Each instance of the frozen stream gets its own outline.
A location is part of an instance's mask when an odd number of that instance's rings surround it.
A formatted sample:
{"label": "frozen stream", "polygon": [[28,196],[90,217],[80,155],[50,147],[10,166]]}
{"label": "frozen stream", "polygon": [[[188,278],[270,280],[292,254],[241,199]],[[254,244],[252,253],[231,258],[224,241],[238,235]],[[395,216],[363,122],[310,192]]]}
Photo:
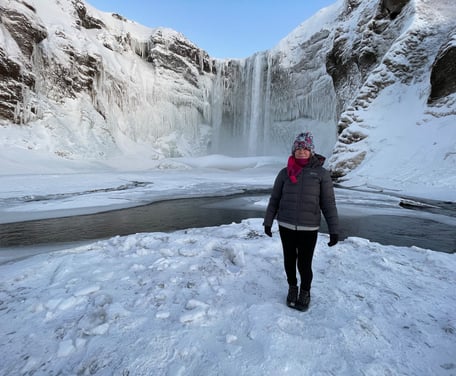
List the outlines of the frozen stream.
{"label": "frozen stream", "polygon": [[[0,238],[1,256],[10,255],[16,257],[66,248],[71,244],[77,244],[115,236],[146,232],[165,232],[188,228],[215,226],[240,221],[247,218],[263,217],[268,194],[241,194],[219,197],[191,198],[161,201],[146,205],[94,214],[83,215],[0,224]],[[404,201],[391,196],[362,192],[356,194],[352,191],[337,189],[337,197],[341,228],[341,238],[360,237],[386,245],[413,246],[446,252],[454,252],[456,248],[456,216],[453,203],[440,203],[445,206],[432,205],[409,200]],[[321,232],[327,231],[323,220]]]}

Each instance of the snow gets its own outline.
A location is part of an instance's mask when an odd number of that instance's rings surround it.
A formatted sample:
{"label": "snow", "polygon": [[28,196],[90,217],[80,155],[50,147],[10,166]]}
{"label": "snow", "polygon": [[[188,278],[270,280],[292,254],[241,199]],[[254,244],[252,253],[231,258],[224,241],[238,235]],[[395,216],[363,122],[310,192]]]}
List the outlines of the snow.
{"label": "snow", "polygon": [[[79,30],[67,10],[71,6],[69,0],[46,4],[41,1],[34,0],[30,3],[37,11],[37,20],[47,27],[49,36],[42,42],[43,52],[64,60],[69,58],[61,49],[70,40],[76,51],[94,58],[101,66],[94,99],[85,94],[74,99],[52,102],[44,94],[53,87],[38,87],[29,107],[37,107],[40,112],[34,121],[19,126],[0,121],[0,154],[2,158],[1,174],[15,173],[13,166],[18,166],[17,171],[35,173],[36,168],[27,166],[33,152],[38,159],[52,153],[68,160],[68,164],[85,164],[88,170],[93,160],[102,160],[94,168],[120,165],[125,169],[164,168],[172,156],[205,156],[208,152],[229,154],[235,150],[248,151],[245,155],[262,154],[286,158],[291,138],[303,130],[313,130],[318,150],[328,158],[327,166],[335,170],[352,156],[366,155],[361,164],[343,177],[343,186],[367,189],[374,187],[407,195],[443,200],[456,201],[456,163],[455,94],[436,106],[427,105],[431,66],[440,45],[436,39],[427,38],[422,43],[429,55],[422,64],[422,72],[409,84],[396,83],[382,90],[368,105],[342,114],[356,119],[344,132],[359,132],[366,136],[362,141],[348,145],[341,153],[331,155],[337,140],[337,99],[323,60],[301,78],[303,86],[311,85],[301,96],[291,93],[292,98],[278,98],[272,110],[269,98],[272,57],[280,58],[284,66],[292,67],[302,59],[302,45],[315,35],[329,33],[334,24],[340,21],[341,8],[345,3],[339,0],[304,22],[271,50],[259,53],[239,63],[245,68],[245,83],[237,82],[238,91],[223,94],[220,77],[206,80],[201,75],[201,92],[176,76],[161,77],[153,72],[147,62],[134,52],[150,43],[150,36],[159,31],[169,39],[186,37],[170,29],[150,29],[127,19],[122,20],[85,4],[89,15],[103,21],[107,29]],[[410,9],[415,13],[403,27],[403,35],[422,29],[445,38],[444,28],[450,28],[455,9],[452,1],[443,1],[431,8],[426,0],[411,2]],[[342,24],[350,43],[355,43],[360,13],[369,13],[377,6],[371,2],[362,2]],[[235,125],[242,128],[234,136],[221,129],[222,110],[235,114]],[[406,58],[403,37],[391,46],[392,52],[384,57],[397,62]],[[1,38],[6,41],[6,52],[13,59],[21,50],[3,28]],[[388,79],[392,78],[391,72],[380,64],[376,72],[371,74],[360,93],[388,72]],[[40,69],[46,69],[40,61],[38,48],[32,60],[34,72],[39,76]],[[60,158],[51,158],[52,168],[41,166],[38,170],[52,172],[53,167],[64,166]],[[16,7],[23,12],[34,13],[21,2],[10,2],[7,6]],[[218,74],[229,65],[230,61],[216,61]],[[132,45],[122,45],[115,41],[128,35]],[[259,82],[256,72],[266,69],[265,82]],[[432,32],[434,19],[442,20],[439,30]],[[172,168],[186,165],[171,160]],[[269,124],[275,118],[283,120]],[[239,104],[245,111],[236,109]],[[346,145],[340,142],[336,146]]]}
{"label": "snow", "polygon": [[323,30],[331,28],[331,24],[335,22],[340,10],[344,3],[344,0],[337,0],[331,5],[322,9],[297,27],[277,44],[270,51],[279,53],[286,50],[287,54],[283,54],[285,59],[291,62],[299,60],[300,51],[299,50],[299,45],[306,41],[315,34]]}
{"label": "snow", "polygon": [[[343,131],[341,137],[350,133],[361,133],[365,138],[359,142],[354,142],[345,148],[340,138],[337,147],[344,149],[348,154],[333,155],[328,162],[332,168],[349,156],[366,155],[360,166],[351,170],[343,178],[347,187],[366,187],[380,185],[391,190],[407,190],[410,195],[421,197],[434,195],[454,201],[453,195],[445,196],[444,192],[450,189],[456,190],[456,131],[454,124],[456,119],[455,104],[456,97],[453,93],[436,105],[428,105],[427,100],[431,89],[429,85],[432,65],[442,41],[431,41],[425,37],[422,44],[425,53],[416,55],[403,53],[410,50],[408,38],[413,39],[413,34],[421,32],[430,35],[437,19],[443,28],[442,36],[446,36],[452,27],[456,9],[449,1],[441,1],[437,7],[427,1],[414,1],[415,13],[404,29],[404,33],[391,48],[384,60],[365,83],[359,94],[363,99],[343,115],[349,115],[356,121]],[[411,83],[403,84],[393,78],[394,84],[381,90],[378,96],[369,95],[370,89],[390,77],[390,73],[383,64],[390,58],[402,65],[413,67],[413,59],[420,61],[417,77],[423,71],[422,78],[414,77]]]}
{"label": "snow", "polygon": [[9,150],[0,150],[0,156],[6,162],[0,171],[0,176],[2,183],[0,190],[0,224],[33,219],[58,217],[64,215],[85,214],[139,205],[166,199],[185,197],[219,196],[242,192],[246,189],[261,189],[270,188],[274,175],[282,165],[281,161],[271,157],[233,158],[220,155],[206,156],[198,158],[174,158],[153,160],[136,157],[96,161],[65,161],[57,157],[31,151],[21,151],[20,155]]}
{"label": "snow", "polygon": [[[134,234],[52,251],[53,246],[36,246],[36,255],[20,259],[5,252],[0,265],[0,345],[2,352],[0,374],[63,374],[246,375],[250,374],[355,375],[397,374],[418,375],[453,375],[456,371],[456,324],[455,307],[456,255],[411,247],[386,246],[351,236],[329,249],[327,234],[319,234],[315,257],[311,308],[305,313],[289,309],[284,303],[287,287],[278,232],[274,225],[272,239],[263,235],[262,218],[251,218],[242,222],[207,228],[193,228],[167,233],[159,232]],[[2,175],[0,216],[4,222],[90,212],[135,205],[172,197],[215,196],[251,189],[270,187],[277,172],[284,162],[270,158],[231,158],[224,156],[128,161],[135,169],[125,170],[110,163],[51,160],[30,151],[21,157],[29,157],[22,173],[13,158]],[[371,213],[399,211],[399,198],[381,193],[337,191],[338,204]],[[265,207],[267,201],[265,197],[253,204]],[[443,216],[446,220],[455,225],[454,218]]]}
{"label": "snow", "polygon": [[360,166],[346,175],[342,184],[347,187],[359,187],[379,186],[391,191],[406,191],[410,196],[437,198],[455,202],[456,192],[456,130],[454,126],[456,115],[448,116],[426,113],[423,102],[425,101],[418,88],[406,88],[394,85],[382,91],[367,111],[358,110],[358,116],[364,120],[357,128],[353,125],[349,127],[350,131],[370,135],[364,139],[350,146],[350,152],[357,153],[366,153],[366,158]]}
{"label": "snow", "polygon": [[456,259],[454,254],[438,253],[417,248],[387,247],[358,238],[349,238],[332,249],[327,246],[328,236],[320,233],[314,263],[314,277],[311,308],[305,313],[289,309],[284,303],[287,287],[283,270],[280,240],[275,229],[272,240],[262,234],[262,219],[250,219],[237,224],[167,233],[138,234],[101,241],[78,248],[46,254],[0,266],[0,303],[2,358],[0,374],[78,374],[109,375],[113,374],[196,375],[296,375],[362,375],[395,374],[420,375],[452,375],[456,371],[455,354],[456,318],[454,312],[456,298],[453,287],[456,282]]}
{"label": "snow", "polygon": [[[277,227],[271,239],[263,235],[262,218],[254,218],[217,227],[129,235],[53,251],[53,246],[33,247],[30,257],[22,259],[0,252],[0,347],[2,354],[0,375],[50,374],[107,375],[387,375],[456,375],[455,255],[413,247],[387,246],[352,236],[329,249],[327,234],[320,233],[315,255],[311,309],[305,313],[288,309],[284,303],[287,288]],[[249,189],[270,188],[277,173],[286,161],[286,156],[235,158],[219,155],[195,157],[165,158],[163,150],[141,142],[143,129],[127,130],[121,119],[112,132],[115,142],[109,143],[104,136],[100,116],[82,101],[67,101],[61,109],[49,108],[46,119],[21,128],[2,123],[0,179],[0,223],[92,213],[180,197],[221,196]],[[440,109],[427,107],[424,83],[416,83],[407,88],[394,86],[377,97],[368,111],[357,113],[369,127],[369,137],[355,145],[356,152],[369,152],[367,161],[342,183],[346,186],[371,192],[336,190],[339,207],[398,215],[399,195],[456,202],[454,103]],[[121,21],[90,8],[117,35],[131,33],[139,41],[149,38],[151,30],[129,21]],[[102,59],[128,77],[142,61],[116,57],[108,51]],[[309,31],[333,22],[341,0],[305,24]],[[188,149],[179,132],[146,135],[159,146],[161,141]],[[72,24],[59,19],[64,12],[43,12],[47,7],[38,7],[42,21],[57,28]],[[279,45],[293,63],[293,50],[287,51],[299,38],[307,38],[302,26]],[[137,82],[129,103],[117,107],[108,115],[116,119],[118,108],[132,109],[144,82]],[[454,217],[432,215],[435,219],[456,226]],[[51,39],[50,51],[58,48],[58,37]],[[109,44],[109,35],[92,35]],[[79,48],[93,45],[81,39]],[[17,52],[14,44],[7,49],[14,56]],[[254,204],[265,207],[266,199]],[[75,32],[68,26],[68,36]]]}

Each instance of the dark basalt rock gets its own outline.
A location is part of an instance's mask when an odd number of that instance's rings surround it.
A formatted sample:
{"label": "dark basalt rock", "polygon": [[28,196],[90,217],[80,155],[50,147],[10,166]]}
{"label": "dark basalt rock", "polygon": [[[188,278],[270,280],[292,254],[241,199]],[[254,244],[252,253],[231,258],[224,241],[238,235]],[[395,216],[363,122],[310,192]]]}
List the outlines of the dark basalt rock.
{"label": "dark basalt rock", "polygon": [[34,46],[46,38],[48,34],[45,27],[34,20],[33,21],[25,14],[20,13],[10,9],[4,8],[0,6],[0,13],[2,16],[0,21],[8,31],[18,45],[24,55],[30,58],[33,52]]}
{"label": "dark basalt rock", "polygon": [[100,20],[90,16],[87,14],[87,10],[83,3],[81,1],[77,0],[74,3],[74,5],[77,15],[79,19],[80,25],[86,29],[101,29],[105,26],[103,22]]}
{"label": "dark basalt rock", "polygon": [[[435,61],[432,66],[431,81],[431,92],[427,103],[432,103],[437,100],[447,96],[456,92],[456,45],[452,45],[449,43],[442,48]],[[456,30],[453,36],[453,38],[456,38]]]}
{"label": "dark basalt rock", "polygon": [[[21,123],[21,111],[16,107],[23,102],[24,98],[24,88],[33,89],[35,83],[35,79],[34,75],[31,71],[31,64],[30,60],[34,50],[35,46],[47,37],[47,33],[44,26],[29,18],[27,14],[20,13],[14,10],[8,9],[0,6],[0,21],[5,28],[14,40],[24,56],[23,60],[17,60],[17,57],[13,58],[8,56],[3,46],[0,46],[0,117],[11,121],[15,123]],[[34,8],[23,2],[22,4],[26,6],[28,10],[35,12]]]}
{"label": "dark basalt rock", "polygon": [[400,14],[402,10],[410,1],[411,0],[382,0],[381,5],[381,9],[382,13],[387,15],[391,20],[393,20]]}

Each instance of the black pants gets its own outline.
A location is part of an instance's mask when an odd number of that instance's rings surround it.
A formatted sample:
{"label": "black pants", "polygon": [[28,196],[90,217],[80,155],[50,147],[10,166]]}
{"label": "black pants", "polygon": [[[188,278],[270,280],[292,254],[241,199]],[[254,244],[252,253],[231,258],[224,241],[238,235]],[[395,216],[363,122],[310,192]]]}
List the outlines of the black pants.
{"label": "black pants", "polygon": [[283,249],[284,261],[284,266],[287,277],[288,284],[290,285],[297,286],[296,265],[298,268],[301,279],[301,289],[310,291],[313,276],[312,267],[312,261],[318,235],[318,231],[298,231],[279,226],[279,230]]}

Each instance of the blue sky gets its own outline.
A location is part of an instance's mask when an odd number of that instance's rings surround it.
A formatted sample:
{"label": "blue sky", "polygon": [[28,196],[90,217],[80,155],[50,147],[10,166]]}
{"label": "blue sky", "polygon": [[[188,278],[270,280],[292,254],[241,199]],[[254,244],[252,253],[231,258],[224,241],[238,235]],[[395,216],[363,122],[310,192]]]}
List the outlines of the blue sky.
{"label": "blue sky", "polygon": [[333,4],[337,0],[231,0],[222,2],[210,0],[85,0],[99,10],[118,13],[127,18],[149,27],[166,26],[182,33],[199,47],[207,51],[211,57],[226,58],[242,58],[247,57],[258,51],[269,49],[273,47],[296,27],[324,7]]}

